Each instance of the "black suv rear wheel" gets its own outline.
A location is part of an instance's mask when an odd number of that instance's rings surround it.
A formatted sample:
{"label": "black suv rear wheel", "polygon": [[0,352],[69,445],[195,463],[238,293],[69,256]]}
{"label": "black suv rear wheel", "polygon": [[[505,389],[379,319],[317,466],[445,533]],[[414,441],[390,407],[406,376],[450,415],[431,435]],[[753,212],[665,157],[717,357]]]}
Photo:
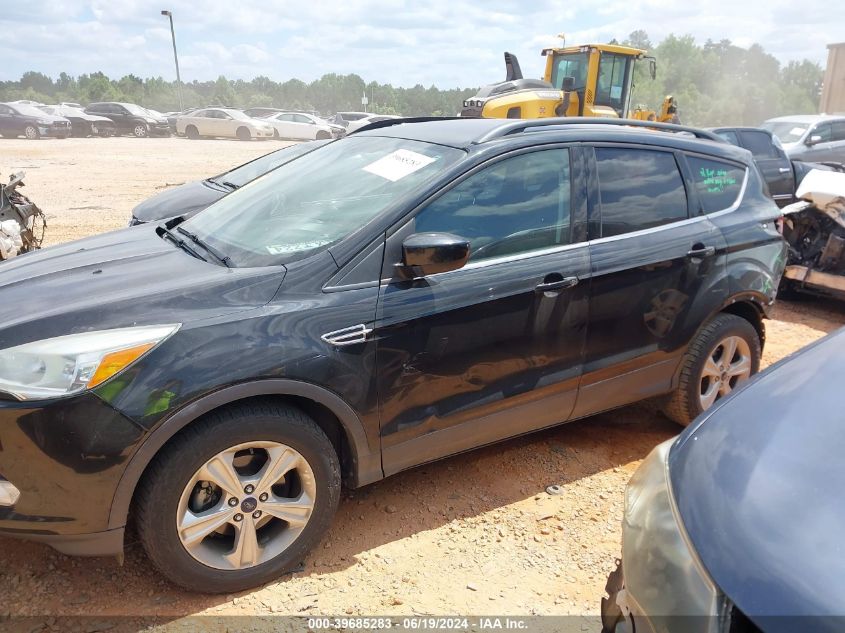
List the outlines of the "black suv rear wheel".
{"label": "black suv rear wheel", "polygon": [[664,408],[665,414],[674,421],[685,426],[717,401],[730,393],[746,380],[758,372],[762,353],[759,335],[750,322],[736,315],[722,313],[718,315],[699,331],[686,353],[682,365],[679,385]]}
{"label": "black suv rear wheel", "polygon": [[340,498],[340,471],[337,456],[325,433],[300,410],[269,401],[234,406],[214,413],[189,428],[170,443],[149,467],[149,474],[141,484],[137,499],[138,531],[149,558],[172,581],[191,590],[206,593],[235,592],[271,581],[298,564],[328,529]]}

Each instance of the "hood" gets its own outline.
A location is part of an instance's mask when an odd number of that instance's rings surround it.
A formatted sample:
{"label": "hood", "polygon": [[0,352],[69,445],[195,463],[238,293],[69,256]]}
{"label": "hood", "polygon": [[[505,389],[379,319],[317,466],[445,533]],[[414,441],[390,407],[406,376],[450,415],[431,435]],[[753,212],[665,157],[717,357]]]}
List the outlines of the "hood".
{"label": "hood", "polygon": [[138,325],[196,321],[265,305],[278,290],[285,273],[284,267],[253,268],[228,268],[199,260],[157,235],[155,225],[125,229],[29,253],[0,264],[0,348],[51,337],[85,331]]}
{"label": "hood", "polygon": [[86,113],[83,112],[76,117],[91,122],[106,123],[111,124],[115,123],[110,119],[103,116]]}
{"label": "hood", "polygon": [[66,122],[70,123],[68,119],[62,116],[52,115],[45,112],[37,117],[28,115],[23,115],[34,119],[39,118],[37,119],[48,121],[52,123],[59,122]]}
{"label": "hood", "polygon": [[163,191],[145,200],[136,206],[132,212],[133,217],[142,222],[151,222],[182,215],[189,216],[196,214],[229,193],[229,190],[223,187],[218,187],[208,181],[193,181],[180,186]]}
{"label": "hood", "polygon": [[[669,453],[669,469],[673,493],[683,525],[695,549],[714,582],[739,609],[766,631],[794,631],[795,621],[770,616],[845,615],[845,557],[841,532],[845,519],[845,505],[840,501],[845,479],[842,445],[842,377],[845,373],[845,328],[840,330],[768,369],[686,430]],[[813,630],[838,630],[842,620],[813,618]]]}

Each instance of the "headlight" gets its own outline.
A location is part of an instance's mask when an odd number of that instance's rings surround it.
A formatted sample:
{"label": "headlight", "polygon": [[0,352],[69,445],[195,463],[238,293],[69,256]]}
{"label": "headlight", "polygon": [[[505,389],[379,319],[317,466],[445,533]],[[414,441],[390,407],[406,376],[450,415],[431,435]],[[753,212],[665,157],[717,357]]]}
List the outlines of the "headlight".
{"label": "headlight", "polygon": [[125,369],[178,330],[179,324],[133,327],[82,333],[41,340],[10,348],[0,350],[0,390],[23,400],[56,398],[95,387]]}
{"label": "headlight", "polygon": [[53,122],[52,121],[44,119],[37,119],[36,123],[40,125],[49,125]]}

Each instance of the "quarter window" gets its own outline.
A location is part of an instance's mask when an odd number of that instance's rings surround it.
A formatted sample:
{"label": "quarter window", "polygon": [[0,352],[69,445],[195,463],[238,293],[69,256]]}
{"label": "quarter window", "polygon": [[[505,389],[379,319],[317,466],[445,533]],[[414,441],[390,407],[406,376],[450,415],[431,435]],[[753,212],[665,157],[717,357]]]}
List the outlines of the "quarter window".
{"label": "quarter window", "polygon": [[673,154],[660,151],[636,149],[596,148],[596,154],[601,206],[601,236],[606,237],[654,227],[688,218],[685,187]]}
{"label": "quarter window", "polygon": [[755,158],[779,158],[780,155],[770,136],[763,132],[747,131],[743,131],[742,135],[745,142],[745,147],[750,150]]}
{"label": "quarter window", "polygon": [[548,248],[569,243],[570,229],[570,162],[568,149],[553,149],[524,154],[503,160],[471,176],[438,198],[416,216],[415,231],[420,232],[447,232],[469,239],[471,246],[470,261],[476,261]]}
{"label": "quarter window", "polygon": [[694,185],[704,212],[711,213],[727,209],[735,203],[740,193],[745,175],[745,169],[736,165],[721,161],[693,156],[688,156],[687,160],[691,169]]}

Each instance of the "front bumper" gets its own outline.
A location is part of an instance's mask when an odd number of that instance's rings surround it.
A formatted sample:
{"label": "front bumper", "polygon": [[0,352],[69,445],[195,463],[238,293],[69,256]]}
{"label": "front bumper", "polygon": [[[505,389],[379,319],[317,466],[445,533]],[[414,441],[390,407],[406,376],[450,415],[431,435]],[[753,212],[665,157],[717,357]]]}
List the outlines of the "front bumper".
{"label": "front bumper", "polygon": [[170,127],[167,123],[158,123],[154,124],[149,124],[149,134],[152,136],[161,136],[165,137],[170,136],[171,132]]}
{"label": "front bumper", "polygon": [[20,492],[12,504],[0,504],[0,534],[44,541],[65,552],[90,552],[95,555],[116,554],[121,550],[107,551],[123,538],[108,531],[112,500],[129,457],[144,435],[142,429],[93,394],[87,393],[79,396],[39,402],[0,401],[0,476]]}
{"label": "front bumper", "polygon": [[667,457],[674,438],[657,446],[636,471],[626,489],[625,512],[623,523],[622,550],[623,588],[614,598],[627,619],[633,619],[637,631],[679,631],[701,633],[715,633],[722,630],[728,618],[728,603],[708,575],[691,546],[676,513],[667,471]]}
{"label": "front bumper", "polygon": [[71,133],[71,126],[66,123],[55,123],[47,125],[38,125],[39,134],[44,137],[67,138]]}

